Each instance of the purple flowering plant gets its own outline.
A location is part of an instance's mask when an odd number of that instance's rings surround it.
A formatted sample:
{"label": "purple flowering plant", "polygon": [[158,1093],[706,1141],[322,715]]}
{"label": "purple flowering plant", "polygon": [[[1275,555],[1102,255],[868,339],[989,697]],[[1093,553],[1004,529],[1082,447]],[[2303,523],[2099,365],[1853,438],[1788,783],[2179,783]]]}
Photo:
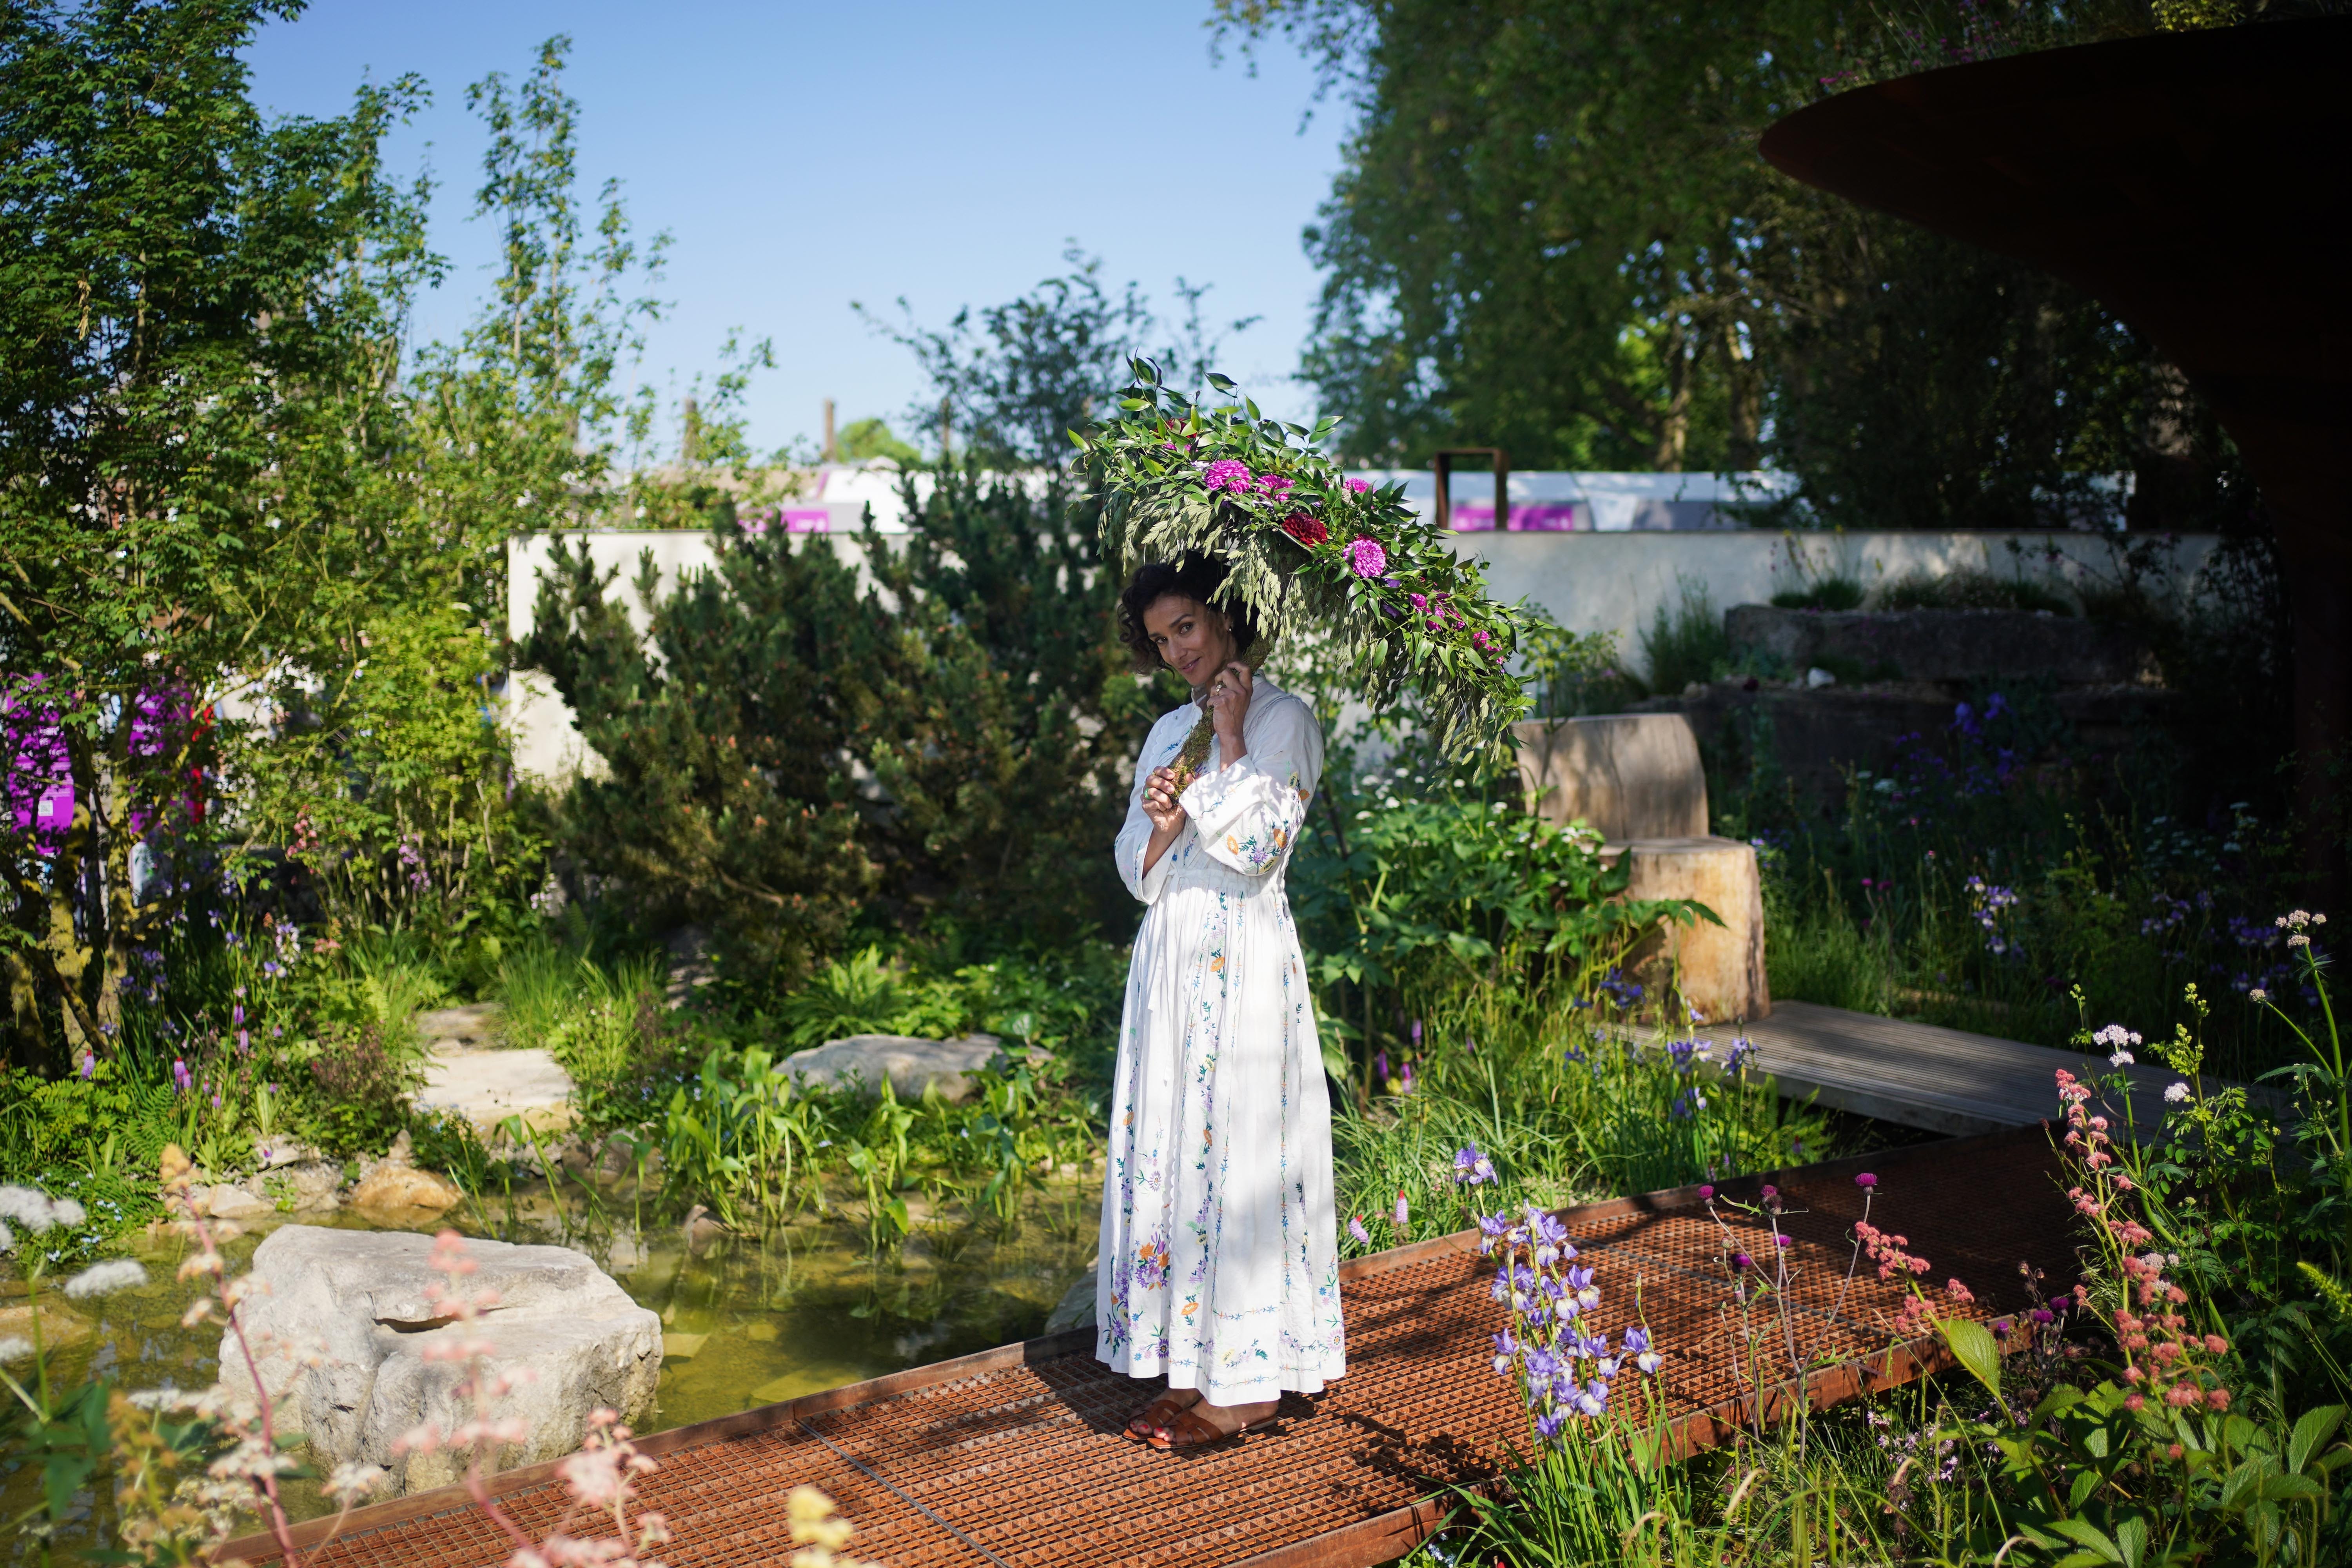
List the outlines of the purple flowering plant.
{"label": "purple flowering plant", "polygon": [[1596,1316],[1605,1296],[1592,1266],[1582,1262],[1563,1222],[1550,1212],[1532,1204],[1517,1215],[1507,1209],[1477,1217],[1481,1253],[1496,1260],[1488,1293],[1507,1313],[1507,1327],[1493,1337],[1491,1364],[1497,1375],[1513,1381],[1525,1407],[1531,1435],[1540,1447],[1560,1447],[1608,1426],[1620,1378],[1633,1374],[1628,1385],[1653,1413],[1660,1405],[1649,1384],[1663,1366],[1663,1353],[1653,1342],[1645,1323],[1628,1327],[1614,1342]]}
{"label": "purple flowering plant", "polygon": [[1460,557],[1404,503],[1402,486],[1351,481],[1320,448],[1336,423],[1328,419],[1311,430],[1266,417],[1223,375],[1207,378],[1219,402],[1195,401],[1163,385],[1155,363],[1139,358],[1111,417],[1076,433],[1076,470],[1090,499],[1099,502],[1103,553],[1124,574],[1143,562],[1202,552],[1228,565],[1227,598],[1249,609],[1271,647],[1287,635],[1311,634],[1335,652],[1347,681],[1376,710],[1416,692],[1433,743],[1447,755],[1464,759],[1495,744],[1532,704],[1512,665],[1531,628],[1525,612],[1488,598],[1477,562]]}

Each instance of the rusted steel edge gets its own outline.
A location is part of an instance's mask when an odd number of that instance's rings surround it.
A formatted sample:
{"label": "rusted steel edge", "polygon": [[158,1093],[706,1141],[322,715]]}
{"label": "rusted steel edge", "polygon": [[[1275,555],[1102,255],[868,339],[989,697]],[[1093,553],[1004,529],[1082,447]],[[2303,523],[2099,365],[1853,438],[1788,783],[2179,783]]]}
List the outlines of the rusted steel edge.
{"label": "rusted steel edge", "polygon": [[[636,1438],[637,1450],[653,1458],[772,1431],[824,1412],[1022,1365],[1047,1362],[1091,1350],[1096,1330],[1084,1327],[918,1367]],[[1894,1168],[1930,1156],[1940,1159],[2027,1139],[2047,1139],[2045,1124],[1897,1148],[1866,1155],[1733,1178],[1716,1184],[1717,1192],[1734,1198],[1764,1184]],[[291,1542],[299,1551],[337,1538],[473,1507],[473,1500],[462,1482],[353,1510],[338,1523],[332,1515],[293,1526]],[[1434,1258],[1476,1250],[1477,1231],[1465,1230],[1349,1260],[1339,1268],[1342,1282],[1388,1272]],[[1555,1210],[1570,1226],[1695,1207],[1704,1201],[1695,1184]],[[533,1489],[555,1478],[560,1458],[484,1477],[488,1494],[497,1499]],[[1349,1535],[1415,1514],[1419,1504],[1248,1561],[1252,1563],[1322,1563],[1323,1557],[1284,1557],[1335,1535]],[[258,1561],[278,1555],[278,1542],[265,1531],[226,1542],[212,1553],[212,1562]],[[1709,1418],[1704,1410],[1684,1418],[1685,1423]]]}
{"label": "rusted steel edge", "polygon": [[[1456,1510],[1454,1502],[1427,1497],[1405,1507],[1237,1561],[1232,1568],[1370,1568],[1399,1560],[1440,1531]],[[1902,1342],[1865,1358],[1819,1370],[1803,1379],[1808,1407],[1818,1411],[1864,1393],[1882,1392],[1955,1367],[1958,1363],[1940,1340],[1930,1337]],[[1672,1424],[1668,1436],[1672,1459],[1679,1463],[1742,1432],[1751,1425],[1758,1396],[1745,1395],[1687,1415]],[[1767,1424],[1782,1418],[1798,1391],[1794,1379],[1764,1388],[1759,1396]],[[1475,1489],[1492,1496],[1497,1483],[1490,1482]]]}

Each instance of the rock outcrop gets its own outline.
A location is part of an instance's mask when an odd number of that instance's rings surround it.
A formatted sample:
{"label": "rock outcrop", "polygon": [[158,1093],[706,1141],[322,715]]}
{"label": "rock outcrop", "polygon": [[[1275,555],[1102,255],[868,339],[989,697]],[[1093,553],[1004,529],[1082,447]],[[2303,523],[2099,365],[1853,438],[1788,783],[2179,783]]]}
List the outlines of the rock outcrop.
{"label": "rock outcrop", "polygon": [[[522,1418],[530,1436],[494,1457],[498,1468],[540,1462],[577,1449],[593,1409],[610,1406],[633,1422],[651,1404],[664,1350],[661,1323],[583,1255],[569,1248],[469,1240],[465,1247],[478,1267],[465,1287],[497,1291],[499,1303],[469,1328],[451,1323],[426,1290],[443,1278],[428,1266],[433,1238],[418,1234],[355,1231],[292,1225],[278,1229],[256,1250],[242,1315],[263,1381],[277,1401],[278,1429],[306,1436],[322,1469],[354,1463],[383,1471],[392,1494],[447,1484],[462,1474],[462,1461],[446,1452],[394,1453],[394,1439],[428,1421],[446,1432],[472,1416],[456,1394],[467,1373],[463,1363],[428,1359],[427,1351],[463,1332],[488,1345],[488,1359],[500,1371],[526,1374],[498,1406],[499,1415]],[[234,1392],[252,1394],[242,1357],[226,1335],[220,1354],[224,1378]]]}
{"label": "rock outcrop", "polygon": [[[889,1035],[860,1035],[832,1041],[787,1056],[783,1068],[813,1085],[845,1086],[856,1083],[876,1092],[886,1077],[898,1100],[918,1100],[933,1084],[949,1102],[960,1101],[971,1092],[971,1074],[982,1069],[1003,1054],[997,1037],[977,1034],[945,1041]],[[1042,1059],[1045,1053],[1033,1048],[1031,1060]]]}

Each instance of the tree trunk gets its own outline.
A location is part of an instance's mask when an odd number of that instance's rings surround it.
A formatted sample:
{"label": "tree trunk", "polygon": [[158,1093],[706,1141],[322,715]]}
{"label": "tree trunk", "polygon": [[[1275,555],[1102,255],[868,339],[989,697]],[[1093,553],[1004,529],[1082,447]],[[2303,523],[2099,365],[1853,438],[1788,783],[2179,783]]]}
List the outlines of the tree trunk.
{"label": "tree trunk", "polygon": [[1668,382],[1668,400],[1659,425],[1659,436],[1654,456],[1654,467],[1661,471],[1675,471],[1681,468],[1687,443],[1692,374],[1685,330],[1681,317],[1670,316],[1665,345],[1665,356]]}
{"label": "tree trunk", "polygon": [[37,982],[32,969],[16,951],[0,951],[0,977],[5,977],[10,997],[12,1040],[16,1047],[8,1056],[9,1065],[24,1068],[46,1068],[48,1064],[49,1047]]}
{"label": "tree trunk", "polygon": [[1727,308],[1724,314],[1721,337],[1727,392],[1728,441],[1727,461],[1735,471],[1748,471],[1758,466],[1760,445],[1760,396],[1753,358],[1743,349],[1737,313]]}

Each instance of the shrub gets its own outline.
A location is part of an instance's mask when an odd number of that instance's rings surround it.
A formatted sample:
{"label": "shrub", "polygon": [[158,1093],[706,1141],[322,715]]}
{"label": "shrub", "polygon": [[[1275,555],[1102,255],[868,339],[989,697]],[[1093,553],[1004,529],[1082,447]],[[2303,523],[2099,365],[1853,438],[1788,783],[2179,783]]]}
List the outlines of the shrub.
{"label": "shrub", "polygon": [[2045,612],[2060,616],[2074,616],[2076,608],[2066,597],[2021,576],[2003,577],[1980,570],[1938,574],[1915,573],[1881,586],[1874,596],[1875,607],[1887,610],[2011,610]]}
{"label": "shrub", "polygon": [[1826,611],[1853,611],[1860,608],[1865,596],[1863,585],[1858,580],[1848,576],[1835,575],[1819,579],[1801,589],[1784,590],[1772,595],[1769,602],[1775,607]]}
{"label": "shrub", "polygon": [[1687,684],[1714,680],[1729,668],[1731,648],[1722,615],[1713,604],[1710,592],[1703,584],[1682,578],[1675,605],[1659,605],[1650,627],[1642,633],[1641,641],[1646,666],[1646,682],[1653,691],[1664,694],[1679,693]]}
{"label": "shrub", "polygon": [[406,1100],[423,1080],[415,1056],[388,1047],[381,1026],[372,1022],[356,1026],[332,1026],[320,1035],[320,1052],[308,1065],[314,1091],[309,1124],[325,1152],[337,1157],[383,1150],[395,1137],[406,1121]]}

